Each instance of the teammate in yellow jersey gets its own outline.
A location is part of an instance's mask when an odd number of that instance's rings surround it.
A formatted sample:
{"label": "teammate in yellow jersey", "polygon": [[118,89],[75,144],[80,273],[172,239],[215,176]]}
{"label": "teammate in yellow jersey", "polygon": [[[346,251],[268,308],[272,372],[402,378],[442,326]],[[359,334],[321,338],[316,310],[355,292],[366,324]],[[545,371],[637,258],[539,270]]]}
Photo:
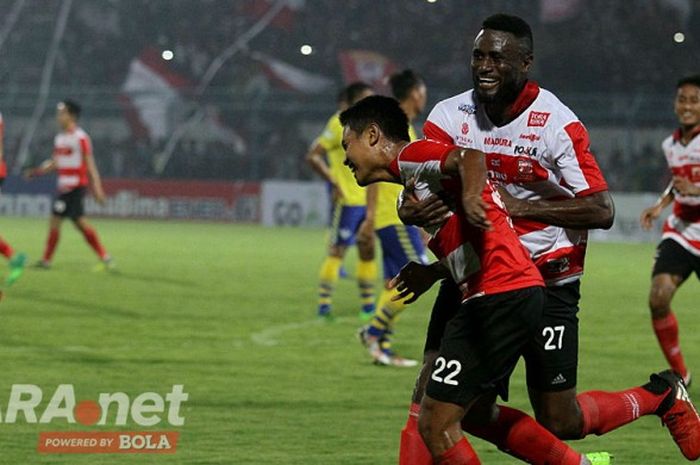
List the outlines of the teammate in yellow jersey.
{"label": "teammate in yellow jersey", "polygon": [[[358,241],[377,234],[382,249],[385,286],[379,298],[373,314],[365,314],[369,324],[361,329],[360,336],[375,364],[409,367],[417,365],[417,361],[397,356],[392,349],[389,335],[393,333],[394,327],[399,315],[405,307],[405,300],[393,301],[392,298],[397,295],[397,291],[389,288],[388,283],[409,261],[428,263],[420,231],[417,227],[404,225],[399,218],[397,211],[397,202],[403,186],[390,183],[377,183],[367,187],[367,215],[358,233]],[[427,99],[426,87],[422,78],[409,68],[391,76],[390,81],[392,92],[411,123],[424,109]],[[412,141],[418,139],[413,126],[409,124],[409,135]]]}
{"label": "teammate in yellow jersey", "polygon": [[[377,268],[374,255],[374,236],[364,237],[361,241],[357,236],[357,231],[365,219],[366,209],[366,193],[364,188],[358,186],[351,171],[345,164],[345,154],[342,144],[342,127],[339,121],[339,113],[335,113],[329,120],[323,132],[316,140],[307,154],[306,159],[310,166],[331,185],[335,203],[328,254],[321,267],[319,275],[319,286],[318,317],[331,318],[332,296],[347,248],[357,242],[359,258],[357,273],[361,304],[361,311],[370,314],[374,311],[375,301],[374,283],[377,277]],[[347,105],[351,105],[374,93],[368,84],[357,82],[348,86],[345,90]]]}

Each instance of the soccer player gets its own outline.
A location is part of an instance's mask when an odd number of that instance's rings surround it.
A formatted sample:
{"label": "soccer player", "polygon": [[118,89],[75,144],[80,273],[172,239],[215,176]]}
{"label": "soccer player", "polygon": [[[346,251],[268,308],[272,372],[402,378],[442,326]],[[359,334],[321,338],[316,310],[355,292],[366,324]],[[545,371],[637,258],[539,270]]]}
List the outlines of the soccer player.
{"label": "soccer player", "polygon": [[[438,103],[429,116],[424,128],[425,137],[485,152],[490,177],[504,186],[503,197],[521,240],[545,279],[547,296],[542,323],[535,342],[525,350],[529,397],[538,421],[560,438],[577,439],[592,433],[600,435],[635,420],[642,415],[656,414],[661,417],[684,455],[691,460],[700,456],[700,422],[681,379],[669,371],[654,375],[647,385],[619,392],[593,391],[575,395],[578,358],[578,308],[580,279],[583,269],[588,229],[611,227],[614,211],[605,181],[590,150],[587,131],[575,115],[552,94],[527,78],[533,59],[533,41],[529,25],[519,17],[495,15],[486,19],[474,42],[471,61],[473,89]],[[458,307],[457,293],[453,283],[444,280],[433,310],[426,343],[424,370],[419,378],[409,419],[402,433],[401,465],[416,465],[430,463],[417,433],[416,418],[425,382],[433,369],[442,335]],[[506,407],[499,406],[495,423],[487,429],[476,430],[466,418],[464,428],[517,455],[527,443],[507,440],[509,428],[518,424],[520,416]],[[421,292],[428,286],[419,272],[408,268],[402,277],[399,290]],[[415,224],[411,217],[432,221],[427,213],[412,214],[410,210],[422,208],[407,195],[402,208],[402,220]]]}
{"label": "soccer player", "polygon": [[[375,307],[375,282],[377,275],[377,269],[374,253],[374,242],[372,236],[358,241],[356,234],[365,217],[366,211],[366,194],[364,189],[357,185],[350,170],[344,165],[345,155],[342,146],[342,128],[339,122],[337,112],[329,119],[323,132],[313,144],[306,157],[307,163],[332,186],[335,203],[329,250],[320,270],[319,297],[317,313],[319,317],[330,318],[331,314],[333,293],[347,248],[357,242],[359,258],[357,274],[361,303],[361,312],[372,314]],[[367,84],[357,81],[346,88],[345,93],[348,104],[353,104],[365,97],[373,94],[372,88]]]}
{"label": "soccer player", "polygon": [[[361,101],[341,114],[340,119],[344,127],[343,142],[349,164],[360,186],[382,181],[407,184],[414,177],[419,197],[446,192],[460,201],[440,225],[429,229],[433,237],[428,245],[440,261],[430,266],[440,275],[449,275],[459,286],[462,303],[445,330],[434,370],[428,383],[419,420],[421,434],[435,463],[443,465],[477,465],[480,461],[462,432],[460,422],[466,414],[480,425],[488,422],[497,394],[507,400],[509,377],[524,349],[537,334],[543,314],[544,295],[542,278],[516,234],[498,193],[486,179],[483,153],[429,140],[409,142],[407,117],[394,99],[374,95]],[[523,458],[533,463],[567,465],[589,464],[589,460],[569,447],[524,413],[519,411],[523,421],[529,419],[528,430],[519,435],[526,436],[531,450]]]}
{"label": "soccer player", "polygon": [[101,243],[95,230],[86,220],[84,214],[84,197],[89,185],[97,202],[103,203],[105,199],[100,176],[93,157],[91,140],[86,132],[77,124],[82,109],[77,103],[70,100],[64,100],[57,104],[56,118],[61,131],[55,137],[52,158],[45,161],[37,167],[25,171],[25,177],[30,178],[47,174],[56,171],[58,175],[57,185],[58,191],[53,203],[52,214],[50,221],[48,238],[42,260],[37,263],[37,267],[49,269],[60,235],[60,230],[63,219],[69,218],[83,235],[86,241],[98,256],[104,268],[109,269],[114,266],[112,259]]}
{"label": "soccer player", "polygon": [[662,240],[657,249],[649,298],[653,328],[662,350],[671,368],[682,377],[688,386],[691,378],[680,349],[678,323],[671,307],[671,302],[676,291],[694,271],[700,278],[700,75],[685,77],[678,82],[674,106],[680,127],[662,143],[662,148],[673,177],[672,183],[655,205],[644,210],[641,215],[641,224],[646,229],[650,229],[653,221],[659,217],[665,207],[673,203],[673,211],[664,224]]}
{"label": "soccer player", "polygon": [[[4,256],[9,261],[10,271],[6,280],[6,285],[12,285],[22,275],[27,256],[23,253],[16,253],[9,243],[4,238],[0,237],[0,255]],[[7,167],[4,149],[4,122],[2,114],[0,112],[0,187],[3,184],[7,175]]]}
{"label": "soccer player", "polygon": [[[371,320],[368,326],[361,329],[360,336],[375,364],[405,367],[417,366],[417,361],[400,357],[393,351],[389,335],[394,333],[396,321],[405,307],[404,300],[391,300],[398,292],[388,287],[389,281],[410,261],[428,263],[420,231],[417,227],[405,225],[399,219],[396,206],[402,187],[396,184],[383,182],[367,186],[367,211],[365,219],[358,231],[358,237],[366,238],[376,232],[382,251],[385,286],[379,298],[373,315],[366,314]],[[412,70],[406,69],[391,76],[389,80],[393,95],[399,102],[400,106],[409,118],[409,136],[412,141],[418,139],[411,122],[424,110],[427,99],[427,91],[423,79]]]}

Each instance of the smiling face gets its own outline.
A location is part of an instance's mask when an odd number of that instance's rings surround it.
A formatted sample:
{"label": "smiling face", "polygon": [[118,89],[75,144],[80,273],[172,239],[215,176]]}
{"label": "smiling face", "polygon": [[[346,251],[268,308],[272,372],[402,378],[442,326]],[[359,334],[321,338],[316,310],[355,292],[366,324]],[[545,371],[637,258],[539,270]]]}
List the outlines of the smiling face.
{"label": "smiling face", "polygon": [[360,134],[346,126],[343,128],[343,138],[342,145],[346,152],[346,158],[345,165],[350,168],[360,186],[366,186],[372,182],[374,171],[379,165],[380,158],[378,152],[378,137],[376,125],[370,125],[367,129]]}
{"label": "smiling face", "polygon": [[74,117],[70,113],[67,108],[65,104],[61,102],[57,105],[56,114],[56,119],[58,124],[61,129],[66,130],[72,125],[74,121]]}
{"label": "smiling face", "polygon": [[691,128],[700,125],[700,88],[692,84],[685,84],[678,88],[674,104],[675,112],[682,127]]}
{"label": "smiling face", "polygon": [[475,91],[479,100],[484,103],[509,102],[515,99],[527,79],[528,74],[532,61],[532,55],[525,50],[519,39],[509,32],[486,29],[477,34],[472,52],[471,65],[472,77]]}

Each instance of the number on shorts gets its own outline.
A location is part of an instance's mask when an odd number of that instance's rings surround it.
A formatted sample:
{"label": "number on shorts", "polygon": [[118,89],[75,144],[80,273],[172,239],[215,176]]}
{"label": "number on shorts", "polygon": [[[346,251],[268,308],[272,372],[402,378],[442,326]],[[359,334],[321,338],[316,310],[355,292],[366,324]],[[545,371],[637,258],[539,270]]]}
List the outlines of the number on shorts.
{"label": "number on shorts", "polygon": [[[445,361],[447,360],[443,357],[438,357],[435,362],[436,368],[430,377],[434,380],[441,383],[458,386],[458,381],[454,379],[461,371],[461,363],[456,360]],[[439,376],[441,372],[445,370],[453,370],[444,377]]]}
{"label": "number on shorts", "polygon": [[559,326],[549,327],[545,327],[542,332],[543,336],[548,338],[544,345],[544,349],[548,351],[555,350],[561,350],[563,343],[563,337],[565,329],[564,324]]}

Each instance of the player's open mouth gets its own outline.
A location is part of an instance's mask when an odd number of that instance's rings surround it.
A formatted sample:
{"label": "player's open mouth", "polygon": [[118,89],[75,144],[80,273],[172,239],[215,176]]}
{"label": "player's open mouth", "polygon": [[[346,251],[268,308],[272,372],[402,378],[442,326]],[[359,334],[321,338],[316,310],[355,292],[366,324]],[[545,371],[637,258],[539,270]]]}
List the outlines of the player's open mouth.
{"label": "player's open mouth", "polygon": [[481,89],[486,90],[490,90],[496,88],[499,82],[498,79],[494,78],[486,77],[479,77],[478,80],[478,84]]}

